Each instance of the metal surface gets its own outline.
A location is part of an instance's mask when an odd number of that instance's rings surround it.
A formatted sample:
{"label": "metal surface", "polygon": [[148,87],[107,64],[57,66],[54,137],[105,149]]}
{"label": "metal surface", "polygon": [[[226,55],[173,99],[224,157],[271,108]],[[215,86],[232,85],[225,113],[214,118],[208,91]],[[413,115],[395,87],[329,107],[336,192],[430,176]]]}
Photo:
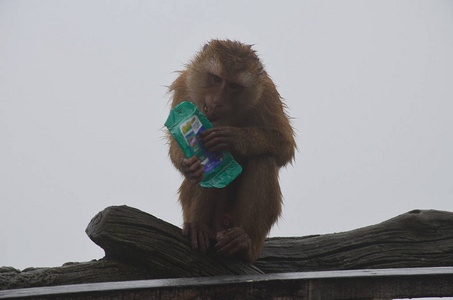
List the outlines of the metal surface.
{"label": "metal surface", "polygon": [[122,290],[153,289],[160,288],[183,287],[198,286],[196,287],[211,286],[216,286],[243,283],[268,282],[277,281],[290,281],[334,279],[360,278],[387,277],[406,277],[415,276],[419,277],[430,276],[453,276],[453,267],[431,267],[429,268],[409,268],[387,269],[374,269],[331,271],[301,272],[289,273],[279,273],[256,275],[223,276],[211,277],[188,278],[168,279],[145,280],[133,281],[111,282],[44,287],[8,290],[0,291],[0,299],[13,298],[47,296],[99,292],[108,292]]}

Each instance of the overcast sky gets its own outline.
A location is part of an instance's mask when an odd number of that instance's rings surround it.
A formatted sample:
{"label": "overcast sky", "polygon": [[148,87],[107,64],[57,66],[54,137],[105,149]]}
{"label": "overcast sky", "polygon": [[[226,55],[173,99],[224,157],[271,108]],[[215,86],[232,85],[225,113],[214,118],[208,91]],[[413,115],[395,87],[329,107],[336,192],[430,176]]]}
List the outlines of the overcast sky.
{"label": "overcast sky", "polygon": [[163,127],[169,111],[167,88],[191,57],[211,38],[227,38],[253,44],[287,104],[297,133],[298,153],[294,164],[281,171],[280,176],[285,202],[282,218],[271,232],[271,236],[297,236],[344,231],[377,223],[413,209],[435,209],[453,211],[453,1],[163,1],[3,1],[0,7],[0,266],[13,266],[20,269],[31,266],[58,266],[69,261],[87,261],[104,257],[103,250],[89,240],[84,231],[93,216],[108,206],[125,204],[145,211],[178,226],[182,224],[181,210],[177,201],[177,189],[182,179],[168,159]]}

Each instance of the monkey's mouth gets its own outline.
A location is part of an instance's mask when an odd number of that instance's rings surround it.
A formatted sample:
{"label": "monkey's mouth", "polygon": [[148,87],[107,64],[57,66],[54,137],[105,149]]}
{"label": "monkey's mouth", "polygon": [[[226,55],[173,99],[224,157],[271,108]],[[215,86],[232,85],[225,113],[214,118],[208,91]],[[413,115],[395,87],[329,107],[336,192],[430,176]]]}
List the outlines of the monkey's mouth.
{"label": "monkey's mouth", "polygon": [[209,108],[205,102],[204,104],[203,111],[207,118],[210,122],[214,122],[220,119],[220,115],[216,113],[213,109]]}

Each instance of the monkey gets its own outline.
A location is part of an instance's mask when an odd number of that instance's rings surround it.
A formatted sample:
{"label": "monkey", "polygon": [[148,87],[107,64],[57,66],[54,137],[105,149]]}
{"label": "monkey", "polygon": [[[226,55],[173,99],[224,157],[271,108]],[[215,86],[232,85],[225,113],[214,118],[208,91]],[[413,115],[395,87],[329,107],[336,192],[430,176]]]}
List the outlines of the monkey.
{"label": "monkey", "polygon": [[183,221],[182,234],[190,239],[192,248],[204,255],[213,249],[218,255],[229,256],[237,256],[245,261],[254,262],[259,256],[270,229],[280,216],[282,208],[282,196],[278,177],[279,169],[294,160],[296,147],[295,136],[286,107],[275,85],[265,69],[253,46],[230,40],[211,40],[196,54],[183,71],[178,72],[178,76],[169,88],[172,108],[184,101],[192,101],[212,124],[213,128],[203,131],[200,135],[202,146],[209,152],[230,151],[234,158],[242,167],[243,171],[234,181],[224,188],[203,188],[198,183],[204,178],[204,167],[196,156],[186,158],[174,139],[169,135],[169,154],[172,164],[185,176],[179,190],[179,201],[182,207]]}

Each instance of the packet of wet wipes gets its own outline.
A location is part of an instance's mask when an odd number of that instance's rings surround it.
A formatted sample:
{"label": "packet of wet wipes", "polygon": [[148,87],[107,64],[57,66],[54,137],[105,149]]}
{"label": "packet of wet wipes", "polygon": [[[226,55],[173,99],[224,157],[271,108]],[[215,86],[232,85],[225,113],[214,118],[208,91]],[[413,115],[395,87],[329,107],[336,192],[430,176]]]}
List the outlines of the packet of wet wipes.
{"label": "packet of wet wipes", "polygon": [[196,155],[204,166],[204,177],[200,184],[203,187],[212,187],[221,188],[226,186],[238,176],[242,171],[242,167],[235,161],[230,152],[224,151],[211,153],[206,151],[201,144],[199,138],[199,133],[205,130],[213,127],[207,118],[198,109],[193,103],[186,101],[181,103],[172,109],[165,123],[166,126],[182,150],[185,156],[189,158]]}

